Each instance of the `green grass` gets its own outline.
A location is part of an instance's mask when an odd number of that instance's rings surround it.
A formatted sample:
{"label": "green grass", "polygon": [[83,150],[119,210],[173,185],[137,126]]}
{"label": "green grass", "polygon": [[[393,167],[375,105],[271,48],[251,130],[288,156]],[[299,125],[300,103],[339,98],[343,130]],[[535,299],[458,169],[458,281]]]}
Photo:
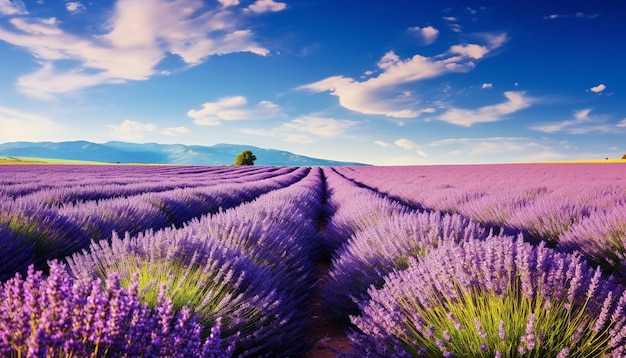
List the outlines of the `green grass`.
{"label": "green grass", "polygon": [[54,165],[63,164],[71,165],[82,164],[105,165],[114,163],[101,162],[93,161],[71,160],[61,159],[47,158],[27,157],[5,156],[0,156],[0,165],[5,164],[56,164]]}

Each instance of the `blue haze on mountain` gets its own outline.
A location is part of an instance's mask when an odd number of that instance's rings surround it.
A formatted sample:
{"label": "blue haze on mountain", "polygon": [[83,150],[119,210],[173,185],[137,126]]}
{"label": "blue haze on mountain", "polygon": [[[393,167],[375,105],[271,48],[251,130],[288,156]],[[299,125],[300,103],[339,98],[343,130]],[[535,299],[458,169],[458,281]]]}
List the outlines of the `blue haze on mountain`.
{"label": "blue haze on mountain", "polygon": [[177,164],[190,165],[229,165],[234,163],[236,156],[244,150],[251,150],[256,157],[255,165],[282,166],[328,166],[351,165],[365,165],[361,163],[342,162],[308,157],[295,154],[290,152],[256,147],[247,145],[227,144],[218,144],[211,146],[148,143],[142,144],[114,141],[100,144],[86,141],[69,141],[65,142],[12,142],[0,144],[0,156],[27,157],[119,163]]}

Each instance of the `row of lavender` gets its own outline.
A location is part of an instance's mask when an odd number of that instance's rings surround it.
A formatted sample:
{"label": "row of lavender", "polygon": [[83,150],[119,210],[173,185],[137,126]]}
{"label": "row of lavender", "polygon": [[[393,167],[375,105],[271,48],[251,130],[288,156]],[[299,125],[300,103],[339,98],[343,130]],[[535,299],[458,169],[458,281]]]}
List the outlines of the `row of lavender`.
{"label": "row of lavender", "polygon": [[[546,241],[534,247],[515,236],[507,235],[511,230],[491,232],[497,223],[478,221],[454,210],[436,211],[419,202],[370,189],[377,177],[356,175],[361,168],[298,168],[300,179],[260,196],[256,200],[175,226],[102,241],[68,259],[69,270],[53,265],[48,279],[31,272],[28,280],[10,280],[1,293],[0,322],[9,322],[12,326],[0,327],[0,344],[14,340],[3,352],[50,349],[82,355],[82,351],[126,352],[131,355],[162,355],[227,356],[233,353],[248,356],[299,356],[309,347],[307,336],[309,332],[308,308],[316,288],[314,262],[321,258],[332,258],[332,265],[322,293],[328,309],[338,321],[353,323],[352,338],[357,356],[589,356],[623,356],[626,332],[623,308],[626,303],[624,287],[592,267],[580,257],[545,247]],[[324,234],[318,236],[318,226],[326,215]],[[425,168],[413,167],[413,175],[424,175]],[[605,208],[622,205],[603,200]],[[44,280],[37,296],[32,288]],[[97,305],[85,297],[100,297]],[[101,281],[107,282],[106,290],[101,292]],[[128,342],[144,342],[131,347]],[[91,337],[82,342],[77,337]]]}
{"label": "row of lavender", "polygon": [[309,305],[315,293],[315,263],[319,254],[318,222],[323,215],[323,189],[321,169],[299,168],[274,180],[279,186],[243,204],[189,221],[177,227],[149,230],[133,235],[118,236],[92,243],[88,249],[67,258],[68,267],[52,261],[49,277],[30,269],[27,278],[16,277],[7,282],[0,293],[0,350],[3,355],[48,356],[81,356],[94,354],[98,356],[138,355],[159,356],[299,356],[309,349]]}
{"label": "row of lavender", "polygon": [[563,252],[579,252],[589,261],[601,266],[607,271],[626,278],[626,169],[622,163],[609,164],[524,164],[469,166],[430,166],[417,169],[409,167],[346,167],[338,168],[341,174],[361,184],[386,194],[412,206],[432,210],[462,214],[488,227],[501,227],[510,233],[522,232],[528,241],[545,241],[548,247],[554,247]]}
{"label": "row of lavender", "polygon": [[[551,239],[529,230],[553,219],[560,209],[539,209],[539,203],[574,197],[569,206],[559,202],[558,208],[587,204],[588,210],[572,216],[571,228],[599,213],[616,212],[623,206],[625,192],[618,167],[595,167],[595,173],[571,177],[577,181],[578,191],[565,189],[564,178],[531,182],[533,177],[553,178],[556,168],[537,165],[520,167],[496,166],[475,167],[351,168],[341,167],[326,169],[329,191],[328,203],[333,212],[328,228],[332,259],[332,264],[324,294],[325,300],[337,319],[353,323],[351,337],[357,356],[537,356],[611,356],[620,357],[625,355],[626,319],[624,309],[626,298],[624,286],[576,254],[559,251],[560,246],[548,248]],[[511,206],[520,211],[528,208],[527,217],[535,216],[536,226],[513,226],[510,221],[483,220],[460,209],[462,205],[489,195],[492,208],[482,212],[505,216],[511,211],[499,210]],[[497,229],[498,223],[506,227],[496,235],[484,228]],[[456,195],[455,184],[466,190],[465,195]],[[521,199],[514,203],[496,200],[510,197]],[[617,236],[624,237],[626,230],[613,228]],[[481,187],[484,191],[471,191],[470,185]],[[594,195],[580,193],[587,186]],[[452,189],[451,199],[441,191]],[[483,178],[478,169],[491,171]],[[468,185],[469,178],[479,181]],[[496,171],[509,169],[506,175]],[[601,171],[611,175],[603,179]],[[518,236],[506,234],[520,232]]]}
{"label": "row of lavender", "polygon": [[235,206],[272,190],[286,186],[302,178],[306,172],[306,168],[235,167],[231,169],[223,167],[87,166],[29,166],[0,166],[2,184],[0,188],[0,256],[5,257],[0,264],[0,280],[4,280],[17,272],[25,272],[28,264],[34,263],[38,269],[44,267],[47,260],[64,257],[87,247],[91,241],[110,238],[112,231],[134,235],[145,230],[177,226],[202,215]]}

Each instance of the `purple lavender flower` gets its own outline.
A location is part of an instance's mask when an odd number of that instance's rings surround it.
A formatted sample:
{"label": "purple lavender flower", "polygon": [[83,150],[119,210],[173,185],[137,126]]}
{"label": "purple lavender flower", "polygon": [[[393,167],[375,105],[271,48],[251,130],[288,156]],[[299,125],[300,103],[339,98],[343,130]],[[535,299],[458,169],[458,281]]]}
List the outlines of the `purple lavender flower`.
{"label": "purple lavender flower", "polygon": [[140,303],[137,289],[122,289],[116,275],[111,275],[104,289],[98,281],[86,282],[73,281],[63,266],[54,260],[50,265],[50,276],[45,277],[31,265],[25,279],[19,274],[0,286],[0,354],[7,355],[47,356],[135,356],[139,355],[168,356],[231,357],[233,352],[233,342],[222,342],[219,337],[220,323],[219,319],[211,332],[216,333],[203,341],[197,317],[190,315],[188,310],[184,309],[177,315],[167,308],[172,305],[164,293],[160,295],[155,311]]}
{"label": "purple lavender flower", "polygon": [[[596,340],[608,353],[621,351],[626,343],[625,337],[617,337],[619,329],[626,325],[624,320],[611,321],[603,317],[612,316],[621,299],[615,297],[625,297],[626,291],[609,278],[601,277],[578,256],[559,253],[541,245],[534,247],[525,243],[519,238],[491,238],[484,241],[471,240],[438,248],[430,252],[421,260],[412,259],[408,268],[402,271],[395,271],[386,278],[384,286],[380,289],[369,289],[371,299],[363,305],[362,315],[350,318],[358,330],[351,334],[356,353],[376,351],[378,346],[402,348],[390,354],[411,354],[424,347],[430,352],[440,349],[436,341],[411,328],[417,326],[435,326],[436,331],[445,329],[453,323],[447,318],[441,321],[432,321],[431,311],[438,310],[437,318],[446,312],[446,305],[453,304],[456,312],[462,309],[461,295],[465,301],[470,294],[478,300],[488,296],[506,299],[507,295],[514,295],[515,299],[541,300],[553,302],[552,307],[563,307],[566,302],[570,303],[569,313],[571,317],[583,317],[580,331],[570,337],[561,337],[561,323],[557,322],[554,329],[544,326],[539,332],[535,312],[531,311],[526,322],[505,321],[511,317],[506,315],[496,321],[475,321],[477,339],[470,341],[476,343],[475,347],[467,345],[467,340],[457,342],[454,335],[446,345],[449,351],[458,355],[480,355],[488,352],[493,355],[503,340],[520,349],[518,355],[530,352],[541,355],[559,351],[577,340]],[[570,354],[584,354],[585,343],[570,347]],[[508,260],[494,260],[495,257],[503,257],[506,251],[513,255],[513,266],[509,266]],[[598,324],[598,335],[591,338],[590,333],[594,324]],[[550,346],[555,339],[560,340],[563,346]],[[591,285],[594,297],[586,296]],[[465,280],[457,280],[458,275],[468,275]],[[490,268],[491,275],[485,274],[485,267]],[[509,288],[503,291],[495,288],[504,286]],[[522,333],[511,327],[522,327]],[[511,328],[504,334],[505,325]],[[567,288],[559,290],[553,288],[559,286]],[[373,341],[380,342],[375,345],[368,345]],[[544,292],[544,287],[552,287]],[[492,339],[498,333],[498,339]]]}
{"label": "purple lavender flower", "polygon": [[462,220],[457,217],[442,216],[438,213],[413,214],[393,215],[386,217],[381,216],[379,223],[356,233],[350,240],[335,256],[328,279],[328,283],[323,292],[326,301],[338,318],[345,317],[348,313],[357,314],[357,303],[367,299],[367,288],[371,285],[378,287],[382,285],[384,277],[394,269],[406,267],[407,257],[420,256],[429,250],[448,241],[463,240],[478,234],[475,227],[463,225]]}
{"label": "purple lavender flower", "polygon": [[474,322],[475,322],[475,327],[478,334],[483,340],[486,339],[487,339],[487,334],[484,330],[482,326],[482,324],[479,319],[476,318]]}
{"label": "purple lavender flower", "polygon": [[313,297],[316,274],[312,256],[317,240],[317,219],[320,215],[321,185],[320,171],[306,170],[307,176],[296,184],[262,195],[253,201],[225,211],[193,220],[182,227],[141,233],[134,237],[127,234],[123,239],[114,234],[111,240],[92,244],[90,250],[67,259],[73,274],[80,279],[104,278],[112,272],[118,272],[125,283],[133,273],[140,273],[145,286],[139,288],[145,300],[156,297],[155,286],[160,282],[166,282],[170,288],[169,295],[173,302],[173,308],[163,307],[165,313],[178,310],[185,305],[200,316],[201,322],[213,322],[216,316],[223,317],[222,337],[238,337],[235,353],[253,356],[300,355],[308,348],[307,337],[310,329],[309,304]]}
{"label": "purple lavender flower", "polygon": [[559,239],[558,249],[567,252],[577,252],[583,255],[585,259],[619,275],[622,281],[626,281],[626,227],[624,223],[626,222],[626,205],[618,205],[606,210],[595,210],[585,219],[572,226],[569,230],[562,233]]}
{"label": "purple lavender flower", "polygon": [[[48,208],[35,201],[19,198],[4,202],[0,202],[0,227],[3,227],[2,231],[8,230],[13,238],[19,242],[16,247],[6,243],[0,243],[0,254],[11,256],[15,256],[15,252],[3,252],[12,246],[16,249],[25,248],[25,255],[34,257],[29,263],[35,264],[36,268],[43,269],[47,268],[46,261],[65,256],[88,246],[89,238],[70,220],[58,214],[56,209]],[[13,272],[4,273],[4,275],[11,275],[17,271],[24,271],[23,260],[17,260],[21,261]]]}

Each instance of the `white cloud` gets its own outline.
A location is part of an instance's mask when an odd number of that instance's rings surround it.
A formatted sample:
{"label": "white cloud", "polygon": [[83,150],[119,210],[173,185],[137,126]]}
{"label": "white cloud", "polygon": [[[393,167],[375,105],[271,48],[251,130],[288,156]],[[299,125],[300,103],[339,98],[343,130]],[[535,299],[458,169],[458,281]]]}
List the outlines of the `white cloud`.
{"label": "white cloud", "polygon": [[0,0],[0,14],[9,15],[24,15],[28,14],[25,4],[21,1],[17,0],[10,1],[12,0]]}
{"label": "white cloud", "polygon": [[247,8],[255,13],[274,12],[283,11],[286,7],[285,3],[276,2],[273,0],[258,0]]}
{"label": "white cloud", "polygon": [[[25,94],[42,98],[81,89],[85,87],[106,83],[119,83],[131,80],[145,80],[157,74],[169,72],[158,67],[163,59],[170,54],[178,55],[184,64],[183,68],[201,63],[211,56],[239,52],[249,52],[264,56],[270,51],[254,42],[254,35],[243,22],[245,18],[233,9],[235,1],[223,1],[221,6],[209,8],[200,0],[118,0],[108,19],[99,24],[90,24],[93,28],[104,29],[105,33],[94,34],[87,31],[67,31],[63,28],[66,24],[53,18],[44,19],[24,16],[11,18],[8,25],[0,25],[0,40],[29,51],[42,67],[33,73],[20,77],[19,89]],[[26,9],[16,1],[0,0],[0,13],[14,15],[27,15]],[[263,1],[253,4],[258,7],[275,8],[278,3]],[[78,2],[69,2],[68,10],[81,8]],[[72,79],[68,85],[61,85],[68,77]]]}
{"label": "white cloud", "polygon": [[430,156],[422,149],[422,146],[420,146],[412,141],[404,138],[402,138],[395,141],[394,142],[395,146],[401,148],[405,150],[411,150],[416,149],[415,152],[417,154],[421,157],[426,158]]}
{"label": "white cloud", "polygon": [[224,7],[236,6],[240,4],[239,0],[218,0],[219,3]]}
{"label": "white cloud", "polygon": [[433,57],[428,57],[417,55],[407,59],[402,59],[392,51],[385,54],[378,63],[380,74],[362,81],[342,76],[334,76],[309,84],[298,87],[298,89],[319,92],[329,91],[333,95],[338,97],[340,105],[346,108],[360,113],[382,115],[399,118],[410,118],[419,116],[426,109],[418,108],[419,100],[413,96],[402,90],[402,86],[408,84],[454,72],[467,72],[475,67],[473,60],[480,58],[503,42],[507,35],[503,35],[495,37],[488,38],[486,46],[472,44],[452,46],[449,51]]}
{"label": "white cloud", "polygon": [[480,59],[490,51],[487,47],[475,44],[465,44],[463,45],[455,45],[451,47],[449,51],[453,54],[457,54],[474,59]]}
{"label": "white cloud", "polygon": [[483,83],[481,87],[483,89],[491,89],[493,88],[493,84],[491,83]]}
{"label": "white cloud", "polygon": [[406,150],[410,150],[416,147],[415,143],[407,139],[402,138],[395,141],[394,140],[394,144],[398,147],[402,148]]}
{"label": "white cloud", "polygon": [[122,124],[118,125],[107,125],[107,127],[111,129],[110,134],[113,137],[117,139],[128,140],[138,140],[144,138],[147,133],[156,132],[157,126],[151,123],[146,124],[139,122],[126,119]]}
{"label": "white cloud", "polygon": [[622,128],[626,128],[626,118],[625,118],[619,122],[616,126]]}
{"label": "white cloud", "polygon": [[66,9],[71,13],[76,13],[85,10],[85,6],[81,3],[76,1],[71,1],[66,3]]}
{"label": "white cloud", "polygon": [[243,129],[242,132],[246,134],[269,137],[279,138],[289,142],[301,144],[304,143],[314,143],[316,139],[310,136],[321,138],[334,138],[342,135],[359,122],[348,120],[344,120],[318,116],[319,115],[305,115],[284,123],[278,127],[269,130],[263,129]]}
{"label": "white cloud", "polygon": [[576,12],[578,13],[562,14],[556,14],[558,13],[548,15],[543,18],[545,20],[553,20],[563,18],[576,18],[589,19],[593,19],[599,16],[598,14],[589,14],[582,12]]}
{"label": "white cloud", "polygon": [[504,95],[508,101],[499,104],[482,107],[474,110],[454,108],[450,109],[437,118],[456,125],[468,127],[476,123],[482,123],[500,121],[507,115],[529,107],[534,99],[526,97],[524,92],[506,91]]}
{"label": "white cloud", "polygon": [[186,127],[180,126],[182,127],[176,127],[164,128],[159,132],[162,134],[169,136],[177,136],[183,134],[189,133],[191,131]]}
{"label": "white cloud", "polygon": [[431,26],[424,27],[420,28],[419,26],[409,28],[410,32],[411,31],[418,34],[425,45],[432,44],[436,39],[438,36],[439,32],[440,31],[435,28]]}
{"label": "white cloud", "polygon": [[348,120],[340,120],[332,118],[321,117],[312,115],[304,115],[280,126],[281,131],[290,132],[297,132],[311,134],[323,137],[335,137],[344,133],[358,123],[356,121]]}
{"label": "white cloud", "polygon": [[393,144],[386,142],[377,140],[373,143],[381,147],[385,148],[389,148],[393,147]]}
{"label": "white cloud", "polygon": [[27,141],[46,141],[52,138],[60,138],[66,133],[66,129],[61,125],[46,117],[28,113],[6,107],[0,106],[0,142]]}
{"label": "white cloud", "polygon": [[599,84],[599,85],[592,87],[590,90],[595,93],[599,93],[603,92],[606,88],[606,85],[602,84]]}
{"label": "white cloud", "polygon": [[555,160],[565,157],[553,148],[556,143],[544,142],[538,141],[532,138],[524,137],[486,137],[484,138],[457,138],[445,139],[433,142],[427,145],[430,148],[443,150],[440,160],[444,162],[455,163],[477,163],[484,162],[486,157],[491,162],[496,161],[508,163],[515,162],[539,162],[547,160]]}
{"label": "white cloud", "polygon": [[54,69],[52,63],[43,63],[41,68],[35,72],[23,76],[19,78],[16,86],[19,91],[31,97],[43,99],[54,99],[56,94],[61,93],[68,93],[99,84],[110,83],[119,83],[121,80],[107,76],[103,74],[91,74],[82,72],[79,70],[72,70],[64,72],[59,72]]}
{"label": "white cloud", "polygon": [[202,109],[198,110],[188,110],[187,115],[194,119],[194,123],[201,125],[218,125],[223,121],[246,120],[264,119],[275,118],[281,114],[281,110],[279,106],[269,101],[262,101],[253,106],[248,106],[246,97],[240,96],[235,96],[231,97],[225,97],[220,99],[216,102],[207,102],[202,105]]}
{"label": "white cloud", "polygon": [[530,127],[531,129],[547,133],[564,132],[572,134],[584,134],[592,132],[609,132],[614,131],[618,128],[622,127],[622,122],[621,122],[614,126],[607,124],[605,116],[590,116],[591,109],[585,109],[574,112],[574,119],[557,122],[554,122]]}

